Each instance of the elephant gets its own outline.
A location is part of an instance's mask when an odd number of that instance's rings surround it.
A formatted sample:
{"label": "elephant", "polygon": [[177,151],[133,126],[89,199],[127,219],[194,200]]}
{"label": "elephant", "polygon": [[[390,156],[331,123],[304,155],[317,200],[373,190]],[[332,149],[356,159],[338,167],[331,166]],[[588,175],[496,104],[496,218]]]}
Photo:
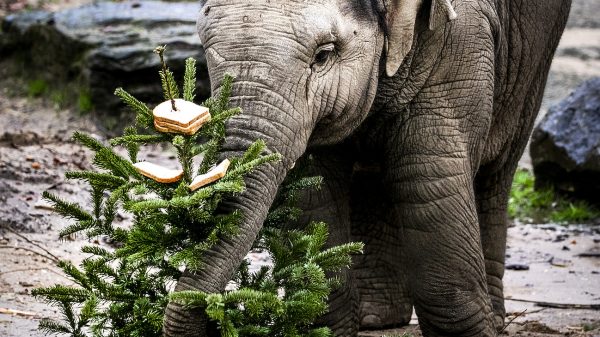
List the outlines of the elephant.
{"label": "elephant", "polygon": [[[329,297],[330,309],[323,319],[336,336],[355,336],[361,328],[373,329],[407,324],[414,308],[424,336],[496,336],[505,323],[503,279],[508,221],[507,206],[512,178],[528,140],[540,105],[551,62],[567,20],[572,1],[476,0],[201,0],[197,29],[204,48],[213,94],[218,93],[225,73],[233,74],[232,105],[241,107],[244,112],[228,122],[222,157],[238,154],[257,138],[265,140],[270,150],[282,154],[282,161],[261,166],[246,179],[247,191],[228,200],[226,207],[241,209],[244,215],[239,234],[221,241],[205,253],[205,268],[196,272],[184,271],[174,290],[222,291],[251,246],[286,174],[302,156],[313,154],[312,171],[325,177],[322,190],[305,195],[306,219],[322,219],[330,224],[330,245],[359,240],[365,243],[364,255],[356,257],[354,266],[344,274],[345,285]],[[171,301],[167,306],[163,329],[165,336],[206,336],[214,333],[201,309],[189,310]]]}

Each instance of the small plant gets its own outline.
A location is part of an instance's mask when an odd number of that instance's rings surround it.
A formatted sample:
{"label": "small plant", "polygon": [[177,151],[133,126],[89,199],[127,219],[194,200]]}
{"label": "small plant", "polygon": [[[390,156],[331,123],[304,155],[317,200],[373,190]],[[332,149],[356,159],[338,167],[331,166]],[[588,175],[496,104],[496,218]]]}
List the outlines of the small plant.
{"label": "small plant", "polygon": [[60,109],[64,108],[68,105],[67,100],[68,102],[68,96],[66,91],[64,90],[59,90],[61,89],[53,91],[50,95],[50,99],[54,105],[55,109]]}
{"label": "small plant", "polygon": [[[42,320],[39,328],[49,334],[64,334],[75,337],[92,336],[161,336],[165,307],[170,299],[170,291],[184,268],[192,271],[202,269],[202,254],[222,239],[237,234],[241,213],[237,210],[225,215],[216,212],[223,198],[243,192],[245,188],[244,177],[257,167],[265,163],[279,160],[279,154],[267,154],[265,143],[259,139],[239,157],[230,158],[230,167],[219,180],[192,191],[190,184],[195,176],[207,174],[217,163],[218,153],[224,140],[226,120],[242,111],[238,108],[228,108],[233,78],[225,75],[220,96],[208,99],[203,105],[209,108],[212,118],[193,134],[174,132],[170,129],[159,133],[153,114],[147,106],[120,88],[114,92],[136,113],[136,126],[125,128],[124,135],[110,140],[110,147],[83,133],[75,133],[73,139],[94,152],[93,162],[98,171],[67,172],[66,178],[86,181],[91,187],[89,206],[68,202],[46,191],[43,196],[53,204],[56,212],[75,221],[60,232],[61,237],[82,234],[90,239],[106,236],[119,247],[111,251],[94,243],[83,247],[82,252],[88,255],[79,267],[63,260],[58,265],[76,286],[57,285],[34,290],[33,294],[56,306],[64,316],[62,321]],[[360,252],[362,245],[353,243],[322,250],[328,234],[324,223],[315,223],[304,229],[290,229],[285,226],[296,219],[301,211],[293,205],[300,190],[318,186],[320,178],[303,178],[292,174],[274,205],[255,247],[269,250],[274,260],[274,266],[253,274],[249,274],[247,261],[242,264],[235,278],[240,286],[238,290],[218,294],[178,293],[172,296],[192,306],[204,306],[209,317],[219,323],[222,336],[252,335],[283,336],[297,335],[329,336],[329,329],[314,327],[314,320],[327,309],[326,298],[338,281],[325,275],[325,271],[334,271],[350,265],[350,254]],[[181,172],[176,179],[165,181],[147,175],[138,165],[138,152],[144,144],[170,143],[175,148]],[[166,99],[173,105],[180,92],[163,60],[164,46],[156,50],[164,66],[160,73]],[[189,102],[194,99],[195,65],[194,59],[187,59],[182,98]],[[115,218],[119,210],[133,214],[133,222],[129,227],[115,226]],[[123,157],[113,150],[114,145],[127,149],[127,157]],[[200,154],[204,157],[199,165],[195,165],[194,158]]]}
{"label": "small plant", "polygon": [[93,108],[92,98],[89,92],[90,91],[85,90],[80,92],[78,97],[78,101],[77,101],[79,112],[83,114],[90,112]]}
{"label": "small plant", "polygon": [[587,332],[592,331],[598,329],[600,329],[600,321],[594,321],[592,322],[583,324],[582,327],[583,331]]}
{"label": "small plant", "polygon": [[600,212],[585,202],[581,201],[570,201],[558,195],[551,189],[536,190],[534,187],[534,175],[528,170],[519,169],[515,174],[509,200],[508,211],[510,216],[526,222],[542,222],[579,223],[593,220],[600,216]]}
{"label": "small plant", "polygon": [[40,79],[36,79],[29,82],[27,88],[27,92],[29,97],[37,97],[41,96],[47,92],[48,88],[48,83],[44,80]]}

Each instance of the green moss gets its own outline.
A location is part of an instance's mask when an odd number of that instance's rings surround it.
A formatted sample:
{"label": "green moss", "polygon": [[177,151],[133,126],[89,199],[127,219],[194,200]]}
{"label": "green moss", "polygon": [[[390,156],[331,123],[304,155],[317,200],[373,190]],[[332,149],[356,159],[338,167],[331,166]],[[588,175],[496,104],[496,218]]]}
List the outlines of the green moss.
{"label": "green moss", "polygon": [[509,199],[508,210],[510,217],[524,222],[533,223],[549,222],[570,223],[579,223],[591,221],[600,216],[600,212],[596,209],[587,203],[582,201],[572,201],[555,193],[552,189],[535,190],[534,185],[535,179],[532,173],[528,170],[520,169],[515,174]]}
{"label": "green moss", "polygon": [[29,97],[37,97],[41,96],[47,92],[48,88],[48,83],[44,80],[40,79],[36,79],[29,82],[27,86],[27,92]]}

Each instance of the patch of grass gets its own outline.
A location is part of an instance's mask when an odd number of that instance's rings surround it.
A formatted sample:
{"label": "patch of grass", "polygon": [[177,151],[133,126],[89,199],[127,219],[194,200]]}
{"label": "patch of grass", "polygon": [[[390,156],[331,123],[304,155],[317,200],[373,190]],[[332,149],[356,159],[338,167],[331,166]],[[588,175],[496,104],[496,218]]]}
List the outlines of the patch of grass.
{"label": "patch of grass", "polygon": [[576,223],[585,222],[597,218],[600,214],[598,211],[587,203],[582,201],[574,201],[567,204],[557,209],[550,214],[551,219],[556,222],[578,222]]}
{"label": "patch of grass", "polygon": [[528,170],[520,169],[515,174],[510,194],[508,209],[510,217],[528,223],[552,222],[565,223],[582,223],[593,220],[600,216],[600,211],[583,201],[572,201],[555,193],[552,189],[534,190],[535,179],[532,173]]}
{"label": "patch of grass", "polygon": [[78,102],[78,106],[80,113],[84,114],[90,112],[93,108],[94,107],[92,101],[91,96],[88,91],[82,91],[79,93]]}
{"label": "patch of grass", "polygon": [[596,321],[594,322],[588,323],[584,323],[582,326],[584,332],[587,332],[595,330],[600,328],[600,321]]}
{"label": "patch of grass", "polygon": [[27,92],[29,97],[38,97],[46,93],[48,89],[48,83],[44,80],[40,79],[36,79],[29,82],[27,86]]}
{"label": "patch of grass", "polygon": [[56,109],[60,109],[64,108],[68,105],[68,101],[66,92],[64,91],[53,91],[50,96],[50,99],[55,106]]}

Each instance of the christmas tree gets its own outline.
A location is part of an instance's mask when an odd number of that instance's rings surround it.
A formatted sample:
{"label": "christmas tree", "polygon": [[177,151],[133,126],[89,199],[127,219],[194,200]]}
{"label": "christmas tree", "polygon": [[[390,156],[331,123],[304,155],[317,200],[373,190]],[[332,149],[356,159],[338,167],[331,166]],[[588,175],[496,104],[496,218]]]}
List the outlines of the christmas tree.
{"label": "christmas tree", "polygon": [[[279,154],[268,154],[264,141],[258,139],[239,157],[218,161],[218,155],[225,137],[225,122],[242,110],[228,107],[233,78],[226,74],[219,95],[197,105],[193,103],[196,79],[195,61],[190,58],[186,62],[182,95],[164,59],[165,47],[155,49],[163,66],[159,72],[166,101],[153,110],[120,88],[114,92],[136,115],[136,125],[125,128],[123,136],[111,139],[108,146],[88,135],[75,132],[73,139],[94,152],[93,163],[98,170],[66,173],[66,178],[86,181],[91,187],[91,206],[71,203],[45,191],[44,197],[52,203],[56,212],[75,221],[60,233],[61,237],[80,233],[91,239],[104,235],[119,248],[107,249],[92,243],[81,250],[89,256],[78,266],[63,260],[59,265],[76,286],[57,285],[34,290],[35,295],[60,308],[63,321],[42,320],[39,328],[50,334],[65,334],[71,336],[160,336],[166,306],[169,300],[176,300],[191,307],[204,306],[209,318],[218,322],[223,336],[328,336],[328,328],[314,328],[314,320],[327,310],[326,299],[339,280],[325,276],[325,272],[338,270],[350,264],[350,254],[359,252],[363,245],[353,243],[324,250],[328,227],[322,223],[310,224],[306,229],[291,229],[285,225],[296,221],[301,211],[294,206],[301,189],[318,187],[321,178],[290,174],[270,212],[254,248],[269,251],[273,259],[274,267],[265,267],[256,273],[248,273],[248,261],[243,262],[234,278],[239,288],[218,294],[195,292],[170,293],[183,269],[196,270],[202,268],[202,254],[224,237],[235,235],[242,215],[238,210],[228,214],[216,213],[222,199],[245,191],[244,177],[258,166],[279,159]],[[138,153],[143,145],[169,143],[176,149],[180,170],[168,169],[152,163],[138,161]],[[114,226],[118,210],[133,214],[133,223],[126,228]],[[113,147],[125,147],[128,157],[119,155]],[[202,156],[202,161],[196,166],[194,159]]]}

